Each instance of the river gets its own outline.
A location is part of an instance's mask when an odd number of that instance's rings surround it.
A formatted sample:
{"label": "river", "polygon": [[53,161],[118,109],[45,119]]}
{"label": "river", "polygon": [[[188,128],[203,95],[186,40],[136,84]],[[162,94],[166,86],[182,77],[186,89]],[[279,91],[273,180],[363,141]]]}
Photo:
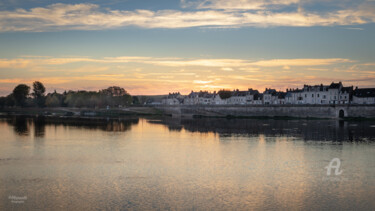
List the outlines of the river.
{"label": "river", "polygon": [[367,121],[352,122],[331,120],[265,120],[243,119],[175,119],[171,118],[155,119],[136,118],[128,119],[62,119],[11,117],[2,117],[0,121],[0,210],[177,210],[357,210],[375,210],[375,122]]}

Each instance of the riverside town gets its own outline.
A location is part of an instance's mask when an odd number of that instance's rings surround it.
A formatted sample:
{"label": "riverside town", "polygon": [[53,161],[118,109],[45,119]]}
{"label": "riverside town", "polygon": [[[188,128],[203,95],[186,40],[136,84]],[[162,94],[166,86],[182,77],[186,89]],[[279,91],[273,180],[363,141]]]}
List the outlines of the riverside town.
{"label": "riverside town", "polygon": [[350,86],[347,87],[343,86],[342,82],[336,83],[333,82],[329,85],[305,85],[300,89],[286,89],[286,92],[276,90],[271,88],[266,88],[264,92],[260,92],[257,90],[249,89],[246,91],[235,90],[231,91],[227,90],[221,90],[217,92],[200,91],[196,92],[192,91],[189,95],[185,96],[180,94],[179,92],[171,93],[159,102],[152,102],[149,104],[178,105],[259,105],[298,104],[305,104],[309,105],[314,104],[322,105],[331,104],[375,104],[375,88],[361,88]]}

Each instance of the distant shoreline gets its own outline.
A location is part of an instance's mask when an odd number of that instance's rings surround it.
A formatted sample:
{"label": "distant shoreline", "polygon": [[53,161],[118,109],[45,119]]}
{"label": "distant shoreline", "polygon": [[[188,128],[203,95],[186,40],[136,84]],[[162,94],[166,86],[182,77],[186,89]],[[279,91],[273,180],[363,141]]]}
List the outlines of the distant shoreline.
{"label": "distant shoreline", "polygon": [[269,118],[280,119],[291,118],[314,119],[359,119],[375,119],[375,105],[354,105],[349,104],[345,105],[196,105],[190,106],[186,105],[174,106],[157,106],[157,108],[163,111],[163,113],[178,117],[215,117],[238,118]]}
{"label": "distant shoreline", "polygon": [[101,117],[106,118],[111,117],[115,118],[119,117],[150,116],[159,116],[164,115],[160,111],[151,107],[137,107],[115,108],[108,109],[104,108],[99,109],[87,108],[72,108],[68,107],[46,108],[34,108],[36,107],[24,108],[15,107],[13,108],[0,108],[0,112],[4,115],[10,115],[14,116],[18,115],[27,116],[35,116],[58,117],[64,118],[69,117]]}
{"label": "distant shoreline", "polygon": [[[295,106],[287,105],[239,105],[235,106],[223,105],[210,105],[188,106],[135,106],[120,108],[112,108],[108,109],[104,108],[97,109],[87,108],[71,108],[67,107],[47,108],[21,108],[17,107],[9,108],[0,108],[0,115],[3,116],[46,117],[66,119],[99,119],[157,117],[165,117],[167,116],[179,118],[216,118],[239,119],[268,119],[283,120],[306,119],[310,120],[319,119],[361,120],[375,120],[375,105],[347,105],[343,106],[325,105],[299,105]],[[339,117],[341,109],[345,116]]]}

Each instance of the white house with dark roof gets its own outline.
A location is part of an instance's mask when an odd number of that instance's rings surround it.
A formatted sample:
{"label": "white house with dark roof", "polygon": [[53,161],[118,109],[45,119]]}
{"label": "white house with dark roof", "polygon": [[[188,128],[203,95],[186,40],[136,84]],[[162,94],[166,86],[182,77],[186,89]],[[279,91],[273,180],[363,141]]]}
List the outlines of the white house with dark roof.
{"label": "white house with dark roof", "polygon": [[168,105],[178,105],[183,103],[184,99],[184,97],[178,92],[174,93],[169,93],[169,95],[163,99],[162,98],[161,104]]}
{"label": "white house with dark roof", "polygon": [[263,104],[267,105],[269,104],[273,104],[273,103],[275,99],[273,96],[275,96],[277,92],[276,91],[275,89],[266,88],[266,89],[263,93]]}
{"label": "white house with dark roof", "polygon": [[329,86],[325,86],[322,84],[320,85],[313,85],[315,86],[304,85],[304,87],[302,90],[302,95],[301,95],[303,99],[303,104],[329,104],[329,92],[328,90]]}
{"label": "white house with dark roof", "polygon": [[179,93],[170,93],[166,98],[162,100],[162,104],[169,105],[177,105],[181,104],[188,105],[222,105],[226,104],[231,105],[257,105],[262,104],[266,105],[273,104],[277,105],[280,104],[309,104],[313,105],[336,104],[347,104],[351,103],[358,104],[375,104],[375,89],[359,89],[353,90],[352,86],[348,87],[344,87],[341,82],[337,83],[332,82],[329,86],[321,84],[312,86],[306,85],[301,89],[287,89],[286,92],[279,92],[274,89],[266,88],[262,95],[257,90],[249,89],[246,91],[235,90],[230,93],[230,97],[225,99],[221,99],[220,95],[215,92],[212,93],[207,91],[191,92],[188,96],[183,96]]}
{"label": "white house with dark roof", "polygon": [[375,104],[375,88],[370,88],[360,89],[356,88],[354,91],[352,103],[355,104]]}
{"label": "white house with dark roof", "polygon": [[231,97],[230,96],[227,100],[226,98],[227,104],[238,105],[242,105],[246,104],[247,100],[247,96],[249,95],[248,91],[240,91],[237,89],[232,92]]}
{"label": "white house with dark roof", "polygon": [[248,92],[246,96],[246,104],[258,104],[256,103],[255,102],[255,96],[259,95],[259,91],[258,90],[248,89]]}

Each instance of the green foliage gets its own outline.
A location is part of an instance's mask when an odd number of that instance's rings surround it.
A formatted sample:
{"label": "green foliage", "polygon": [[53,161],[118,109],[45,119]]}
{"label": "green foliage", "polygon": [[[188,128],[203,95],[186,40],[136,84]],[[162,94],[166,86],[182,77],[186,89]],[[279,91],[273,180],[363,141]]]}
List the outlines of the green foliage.
{"label": "green foliage", "polygon": [[33,84],[33,91],[32,95],[34,98],[36,104],[40,107],[44,107],[45,105],[45,90],[46,90],[44,86],[41,82],[37,81],[36,80]]}
{"label": "green foliage", "polygon": [[10,106],[11,107],[15,105],[15,100],[13,94],[11,94],[6,97],[5,98],[5,106]]}
{"label": "green foliage", "polygon": [[232,92],[228,90],[220,90],[218,93],[221,99],[226,99],[231,97],[232,96]]}
{"label": "green foliage", "polygon": [[126,92],[123,88],[115,87],[115,93],[101,91],[97,92],[93,91],[72,91],[66,92],[66,91],[62,94],[56,93],[56,90],[54,93],[50,93],[45,96],[45,87],[41,82],[35,81],[33,84],[33,92],[32,94],[33,98],[27,98],[29,94],[30,87],[24,84],[20,84],[14,89],[12,94],[6,97],[0,97],[0,107],[17,105],[21,106],[58,107],[66,107],[89,108],[103,108],[107,106],[114,107],[120,107],[130,105],[135,102],[135,103],[139,104],[139,99],[133,99],[131,95]]}
{"label": "green foliage", "polygon": [[26,100],[28,96],[30,91],[30,87],[24,84],[20,84],[14,88],[13,93],[12,92],[15,102],[15,104],[19,106],[25,106]]}
{"label": "green foliage", "polygon": [[65,98],[64,103],[69,107],[76,107],[80,108],[84,107],[91,108],[97,108],[104,107],[108,106],[115,107],[130,105],[132,102],[132,97],[129,95],[117,96],[113,96],[99,92],[93,92],[81,91],[75,92],[69,91],[71,92],[68,92]]}
{"label": "green foliage", "polygon": [[46,105],[48,107],[60,107],[61,105],[61,100],[57,97],[59,96],[53,95],[48,95],[46,98],[45,106]]}

